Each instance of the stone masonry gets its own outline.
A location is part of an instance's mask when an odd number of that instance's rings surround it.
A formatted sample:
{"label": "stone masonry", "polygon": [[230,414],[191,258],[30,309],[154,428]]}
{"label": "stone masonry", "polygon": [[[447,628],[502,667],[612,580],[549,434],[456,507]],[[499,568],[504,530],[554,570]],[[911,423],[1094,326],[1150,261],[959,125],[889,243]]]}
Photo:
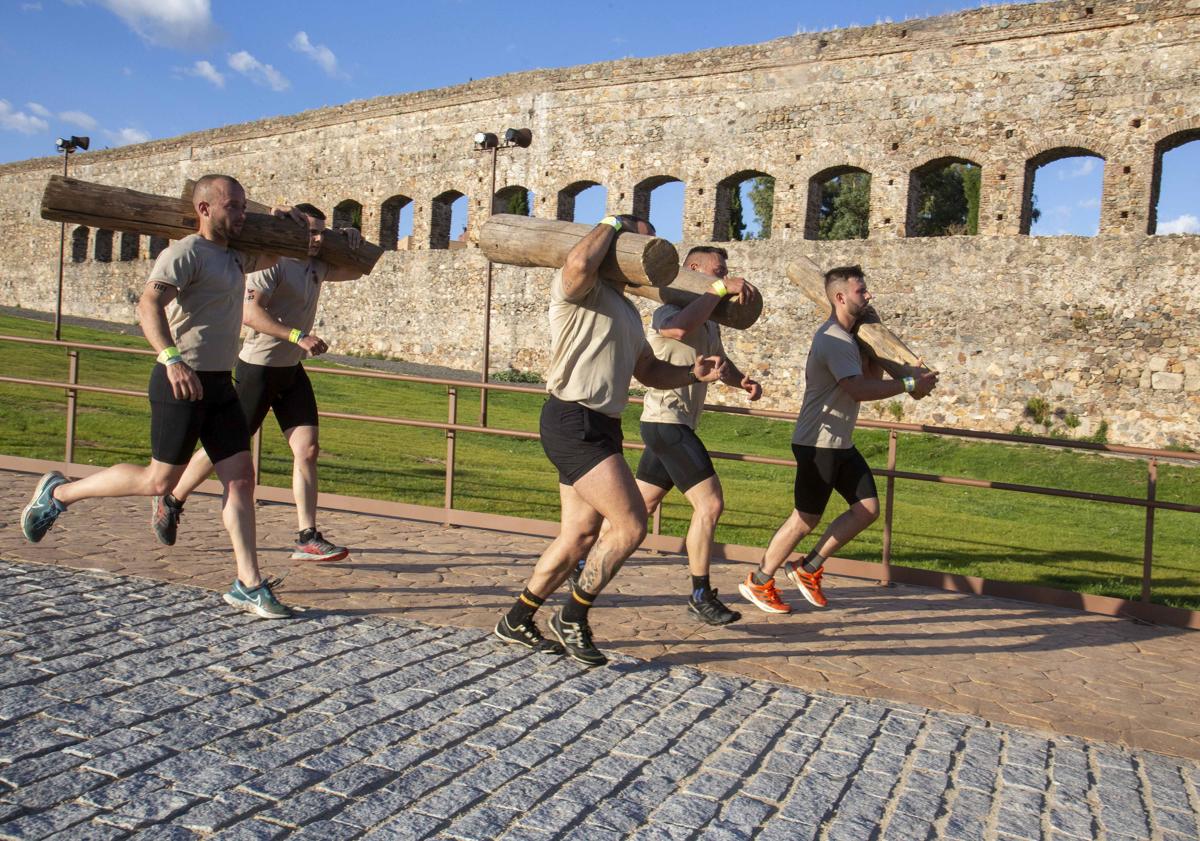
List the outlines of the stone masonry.
{"label": "stone masonry", "polygon": [[[233,174],[262,202],[310,200],[345,216],[358,205],[366,235],[394,247],[397,212],[411,203],[415,226],[403,249],[388,252],[369,279],[327,291],[321,329],[339,351],[389,354],[420,362],[477,370],[481,363],[485,261],[476,248],[449,248],[448,208],[456,197],[468,196],[472,232],[488,212],[491,156],[472,150],[473,133],[528,126],[534,143],[497,154],[497,192],[530,189],[535,216],[571,218],[575,194],[592,183],[606,186],[610,212],[648,208],[652,188],[672,180],[685,184],[684,246],[712,241],[736,183],[762,173],[776,178],[773,238],[730,245],[732,268],[761,285],[768,309],[759,325],[726,341],[736,360],[765,379],[767,407],[795,409],[808,338],[818,319],[787,283],[783,268],[797,254],[824,265],[858,261],[867,269],[882,312],[944,377],[939,392],[919,405],[906,401],[904,419],[1007,431],[1019,424],[1031,396],[1078,418],[1083,435],[1107,422],[1113,442],[1200,446],[1200,285],[1195,280],[1200,237],[1151,235],[1164,152],[1200,137],[1200,0],[1071,0],[986,8],[938,18],[795,36],[750,46],[510,75],[443,89],[393,96],[73,157],[72,175],[166,195],[178,193],[185,179],[214,171]],[[37,216],[42,187],[62,161],[46,158],[0,166],[0,304],[45,310],[53,308],[59,230]],[[128,322],[149,266],[150,240],[78,229],[68,230],[65,312]],[[1098,237],[1028,237],[1034,170],[1043,163],[1079,153],[1105,160]],[[544,371],[547,271],[497,270],[490,359],[493,367]],[[950,161],[973,161],[982,171],[979,236],[910,237],[913,186],[923,171]],[[851,168],[871,173],[870,235],[865,241],[821,242],[810,239],[815,190],[832,175]]]}

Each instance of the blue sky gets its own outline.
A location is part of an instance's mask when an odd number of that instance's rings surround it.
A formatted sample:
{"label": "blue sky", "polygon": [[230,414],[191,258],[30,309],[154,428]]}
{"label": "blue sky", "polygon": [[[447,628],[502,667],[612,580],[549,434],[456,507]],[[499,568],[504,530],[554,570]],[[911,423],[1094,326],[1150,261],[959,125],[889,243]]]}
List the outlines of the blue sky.
{"label": "blue sky", "polygon": [[[0,34],[0,162],[53,154],[56,136],[89,135],[97,149],[395,93],[452,85],[511,72],[760,42],[801,32],[926,17],[980,6],[978,0],[847,0],[836,3],[759,0],[746,15],[726,0],[665,0],[636,5],[605,0],[582,3],[541,0],[508,3],[450,0],[331,3],[291,0],[5,0],[5,25]],[[1088,167],[1075,159],[1041,169],[1035,190],[1044,215],[1034,233],[1094,233],[1099,166]],[[1200,141],[1168,155],[1159,219],[1172,230],[1200,232]],[[651,202],[663,234],[677,239],[675,184]],[[591,207],[585,195],[577,213],[583,220]]]}

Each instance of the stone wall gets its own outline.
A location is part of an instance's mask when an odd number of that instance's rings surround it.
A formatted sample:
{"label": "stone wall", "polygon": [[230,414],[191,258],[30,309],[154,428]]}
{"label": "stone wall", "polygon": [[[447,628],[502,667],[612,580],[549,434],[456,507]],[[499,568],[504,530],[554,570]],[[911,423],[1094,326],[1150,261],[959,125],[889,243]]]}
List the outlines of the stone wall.
{"label": "stone wall", "polygon": [[[444,207],[455,192],[469,196],[472,230],[490,207],[491,155],[472,150],[473,133],[529,126],[534,143],[497,154],[496,190],[520,185],[533,191],[535,216],[561,217],[582,183],[605,184],[611,212],[646,206],[651,188],[667,179],[684,181],[684,245],[710,241],[732,183],[757,172],[776,178],[773,239],[731,244],[731,266],[763,287],[768,309],[759,325],[726,341],[739,363],[762,374],[771,407],[795,409],[808,337],[817,320],[782,275],[788,258],[804,253],[823,265],[858,261],[866,268],[881,311],[945,375],[937,395],[919,404],[903,401],[906,419],[1010,431],[1032,396],[1080,419],[1077,435],[1108,423],[1110,441],[1200,446],[1200,291],[1196,236],[1150,236],[1162,152],[1200,136],[1200,0],[1133,3],[1095,1],[993,7],[927,20],[795,36],[764,44],[507,76],[450,88],[384,98],[73,157],[72,175],[152,192],[176,194],[186,178],[213,171],[233,173],[261,201],[359,202],[367,235],[378,240],[406,199],[415,208],[410,250],[388,251],[370,278],[326,291],[322,328],[338,349],[388,353],[427,363],[476,369],[480,364],[485,263],[476,248],[446,249]],[[48,158],[0,166],[0,304],[52,310],[57,272],[58,226],[38,219],[39,192],[62,161]],[[1105,158],[1099,237],[1027,237],[1033,169],[1043,162],[1082,150]],[[909,238],[912,175],[936,160],[971,160],[983,169],[979,236]],[[491,365],[544,371],[546,272],[496,268]],[[94,259],[96,231],[89,234],[86,260],[74,263],[69,229],[64,307],[68,313],[128,321],[149,265],[147,237],[136,259],[123,260],[118,235],[110,263]],[[814,185],[845,166],[871,172],[870,237],[860,241],[820,242],[804,238]]]}

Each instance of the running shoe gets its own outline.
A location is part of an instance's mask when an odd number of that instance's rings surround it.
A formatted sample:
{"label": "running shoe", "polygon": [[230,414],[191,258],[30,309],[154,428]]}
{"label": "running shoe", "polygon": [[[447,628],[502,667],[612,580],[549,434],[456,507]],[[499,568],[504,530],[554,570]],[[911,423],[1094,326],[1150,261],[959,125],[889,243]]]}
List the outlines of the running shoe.
{"label": "running shoe", "polygon": [[53,525],[59,515],[67,509],[65,505],[53,498],[53,489],[69,481],[59,471],[52,471],[43,475],[35,488],[29,503],[22,511],[22,530],[27,540],[34,543],[40,542]]}
{"label": "running shoe", "polygon": [[689,597],[689,612],[697,617],[706,624],[719,626],[729,624],[741,620],[741,613],[728,608],[718,599],[716,588],[706,592],[705,596],[698,601],[693,597]]}
{"label": "running shoe", "polygon": [[590,628],[586,622],[580,623],[565,622],[561,618],[561,611],[556,611],[549,621],[549,628],[562,644],[567,654],[577,661],[589,666],[603,666],[608,662],[607,657],[594,646]]}
{"label": "running shoe", "polygon": [[739,586],[739,593],[765,613],[784,614],[791,612],[791,607],[783,601],[777,589],[773,578],[761,586],[754,584],[752,572]]}
{"label": "running shoe", "polygon": [[159,542],[165,545],[171,546],[175,544],[177,537],[177,527],[181,517],[183,504],[169,495],[152,497],[152,515],[151,520],[154,531]]}
{"label": "running shoe", "polygon": [[823,607],[827,606],[827,600],[822,591],[821,580],[823,573],[823,567],[819,567],[814,573],[806,572],[800,564],[793,562],[785,562],[785,574],[800,590],[803,596],[815,607]]}
{"label": "running shoe", "polygon": [[532,619],[514,627],[509,624],[508,617],[504,616],[499,621],[494,630],[494,635],[505,642],[514,643],[527,647],[537,653],[557,655],[565,654],[565,649],[558,641],[546,640]]}
{"label": "running shoe", "polygon": [[224,594],[223,598],[228,604],[266,619],[278,619],[291,618],[293,614],[290,609],[280,603],[273,594],[272,588],[279,585],[283,579],[276,578],[271,580],[263,580],[256,588],[247,588],[239,580],[235,581],[230,591]]}
{"label": "running shoe", "polygon": [[347,557],[349,553],[348,548],[337,546],[324,539],[320,532],[314,532],[312,538],[302,543],[298,541],[295,547],[290,559],[312,562],[328,562],[341,560]]}

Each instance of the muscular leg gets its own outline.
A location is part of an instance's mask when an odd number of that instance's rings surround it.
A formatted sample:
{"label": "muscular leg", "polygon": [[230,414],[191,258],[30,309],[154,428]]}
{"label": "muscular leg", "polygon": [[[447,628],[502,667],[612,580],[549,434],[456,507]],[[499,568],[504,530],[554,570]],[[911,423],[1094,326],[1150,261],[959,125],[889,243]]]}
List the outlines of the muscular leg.
{"label": "muscular leg", "polygon": [[205,451],[201,446],[194,454],[174,488],[170,493],[179,503],[183,503],[197,487],[213,473],[213,464]]}
{"label": "muscular leg", "polygon": [[317,462],[319,454],[318,427],[310,425],[302,425],[289,428],[283,432],[293,453],[293,466],[292,487],[296,505],[299,532],[316,527],[317,479]]}
{"label": "muscular leg", "polygon": [[850,508],[831,523],[814,548],[817,554],[826,559],[872,524],[879,516],[880,507],[878,498],[871,498],[853,503]]}
{"label": "muscular leg", "polygon": [[598,537],[589,554],[579,580],[579,588],[592,595],[601,592],[627,559],[640,545],[646,534],[646,507],[633,475],[621,455],[613,455],[604,460],[574,484],[573,489],[582,501],[609,522],[609,528]]}
{"label": "muscular leg", "polygon": [[137,496],[152,496],[165,494],[174,486],[185,470],[186,465],[173,465],[153,459],[146,468],[129,464],[117,464],[83,479],[58,486],[53,493],[54,498],[67,506],[84,499],[106,497]]}
{"label": "muscular leg", "polygon": [[527,588],[534,594],[543,599],[547,597],[559,587],[569,574],[572,566],[577,559],[587,556],[601,532],[602,516],[582,499],[572,486],[560,484],[561,525],[559,534],[540,556],[527,583]]}
{"label": "muscular leg", "polygon": [[692,505],[693,511],[686,539],[689,569],[692,576],[707,576],[709,572],[711,550],[717,522],[723,511],[723,494],[719,479],[714,475],[695,485],[686,492],[685,496]]}
{"label": "muscular leg", "polygon": [[222,516],[223,522],[230,535],[237,565],[238,578],[247,589],[254,589],[261,581],[256,552],[256,533],[254,503],[254,480],[252,460],[249,451],[242,451],[217,463],[215,469],[224,489],[222,504]]}
{"label": "muscular leg", "polygon": [[789,555],[804,537],[808,535],[819,523],[821,515],[802,512],[794,509],[789,517],[774,534],[764,553],[760,568],[761,573],[767,577],[773,576]]}

